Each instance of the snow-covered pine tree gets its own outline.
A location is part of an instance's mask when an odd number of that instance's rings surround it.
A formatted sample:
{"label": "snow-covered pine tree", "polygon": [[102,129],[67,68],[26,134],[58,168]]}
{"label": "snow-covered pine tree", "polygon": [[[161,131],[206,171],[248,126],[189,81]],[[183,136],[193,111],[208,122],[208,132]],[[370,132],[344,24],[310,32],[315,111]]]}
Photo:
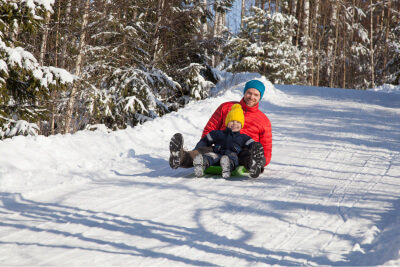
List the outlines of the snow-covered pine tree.
{"label": "snow-covered pine tree", "polygon": [[90,90],[86,90],[82,95],[81,100],[85,102],[86,114],[90,123],[104,123],[113,128],[123,128],[129,125],[133,126],[144,121],[149,120],[174,110],[187,103],[189,99],[200,99],[205,98],[216,80],[216,76],[208,64],[208,55],[216,53],[216,44],[200,31],[205,19],[211,15],[204,8],[204,0],[190,1],[175,0],[171,1],[143,1],[113,0],[106,3],[100,1],[92,6],[96,11],[89,26],[90,35],[87,58],[87,64],[84,70],[84,80],[91,84]]}
{"label": "snow-covered pine tree", "polygon": [[[162,53],[163,41],[160,37],[163,30],[162,20],[156,15],[163,11],[162,2],[137,1],[115,0],[102,5],[93,5],[98,8],[91,24],[91,36],[88,50],[87,65],[84,71],[85,80],[97,89],[90,88],[81,94],[81,100],[85,105],[88,116],[88,121],[93,124],[98,123],[104,123],[109,127],[115,129],[135,125],[162,115],[176,108],[173,103],[180,90],[180,85],[171,78],[166,72],[161,70],[159,62],[163,60]],[[158,38],[157,45],[158,49],[154,50],[154,38]],[[170,3],[164,3],[167,7]]]}
{"label": "snow-covered pine tree", "polygon": [[377,84],[381,84],[390,83],[399,84],[400,80],[400,70],[399,66],[400,58],[400,15],[398,10],[399,6],[398,2],[394,1],[397,5],[392,5],[392,0],[380,1],[374,4],[374,12],[380,27],[377,28],[374,33],[374,43],[375,71],[376,73],[375,80]]}
{"label": "snow-covered pine tree", "polygon": [[292,38],[295,34],[295,28],[297,21],[293,16],[278,12],[267,12],[266,17],[267,29],[265,51],[266,49],[266,56],[264,60],[265,67],[263,75],[264,75],[274,83],[289,84],[305,84],[307,75],[307,66],[306,66],[308,57],[306,48],[305,54],[291,42]]}
{"label": "snow-covered pine tree", "polygon": [[386,82],[391,84],[398,85],[400,84],[400,67],[399,69],[400,63],[400,23],[398,23],[398,25],[391,29],[390,32],[388,40],[389,41],[388,46],[388,57],[389,59],[385,67],[386,71]]}
{"label": "snow-covered pine tree", "polygon": [[237,72],[245,71],[252,72],[257,72],[265,76],[273,83],[284,83],[288,84],[295,83],[303,83],[306,74],[300,63],[301,57],[300,51],[296,46],[292,44],[292,40],[295,33],[295,28],[297,21],[293,16],[276,12],[270,12],[254,6],[250,10],[251,15],[243,19],[245,27],[241,31],[239,37],[234,38],[229,42],[227,46],[229,50],[227,58],[224,62],[226,70]]}
{"label": "snow-covered pine tree", "polygon": [[65,89],[66,85],[73,82],[73,76],[69,74],[66,70],[53,67],[41,66],[33,55],[22,47],[19,46],[19,36],[29,33],[33,33],[42,22],[45,12],[52,12],[52,7],[50,1],[34,2],[36,1],[28,2],[20,0],[0,0],[0,9],[2,15],[0,21],[0,135],[0,139],[11,137],[17,135],[37,135],[39,127],[35,124],[41,120],[46,120],[48,116],[47,102],[52,91]]}

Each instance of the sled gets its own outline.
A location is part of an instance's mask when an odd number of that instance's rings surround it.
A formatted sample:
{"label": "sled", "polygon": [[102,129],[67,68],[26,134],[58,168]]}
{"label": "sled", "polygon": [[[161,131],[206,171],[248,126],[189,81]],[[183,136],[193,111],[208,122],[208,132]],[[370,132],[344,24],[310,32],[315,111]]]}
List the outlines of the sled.
{"label": "sled", "polygon": [[[209,166],[204,172],[205,174],[212,175],[222,175],[222,167],[220,166]],[[231,176],[238,176],[243,175],[247,172],[248,172],[246,168],[243,166],[238,166],[236,169],[231,172]]]}

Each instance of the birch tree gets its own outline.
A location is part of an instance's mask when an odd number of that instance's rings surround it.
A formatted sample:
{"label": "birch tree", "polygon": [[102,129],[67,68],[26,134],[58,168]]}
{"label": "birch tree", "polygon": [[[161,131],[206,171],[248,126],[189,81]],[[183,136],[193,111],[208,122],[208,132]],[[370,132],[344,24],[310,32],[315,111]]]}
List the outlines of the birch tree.
{"label": "birch tree", "polygon": [[61,58],[60,67],[69,69],[66,63],[67,55],[67,46],[70,41],[70,32],[69,27],[71,27],[71,20],[72,22],[71,16],[72,0],[67,0],[65,14],[64,20],[65,22],[62,39],[61,54]]}
{"label": "birch tree", "polygon": [[304,63],[303,68],[306,73],[308,73],[308,70],[311,69],[309,65],[312,58],[309,53],[310,38],[309,33],[310,35],[310,25],[309,21],[310,15],[310,9],[309,0],[303,0],[304,2],[304,11],[303,9],[304,15],[302,23],[303,24],[302,39],[302,50],[304,57],[305,62]]}
{"label": "birch tree", "polygon": [[42,37],[40,52],[39,61],[39,63],[42,67],[44,63],[44,58],[46,53],[46,49],[48,40],[49,31],[48,26],[49,28],[50,16],[51,15],[50,11],[46,11],[44,29]]}
{"label": "birch tree", "polygon": [[[86,0],[84,3],[84,12],[82,18],[81,31],[80,40],[78,48],[78,55],[76,60],[75,71],[75,75],[79,77],[81,76],[83,63],[84,51],[86,44],[86,38],[87,28],[89,17],[89,12],[90,4],[91,0]],[[78,82],[75,82],[71,90],[68,103],[67,105],[64,130],[65,134],[70,132],[70,126],[72,118],[74,107],[75,99],[79,84]]]}
{"label": "birch tree", "polygon": [[245,0],[242,0],[241,3],[241,26],[240,24],[241,28],[242,30],[244,27],[243,19],[245,16],[246,7],[245,4]]}
{"label": "birch tree", "polygon": [[208,28],[207,30],[207,25],[208,7],[208,1],[206,0],[202,0],[203,19],[202,23],[201,34],[204,39],[207,34]]}

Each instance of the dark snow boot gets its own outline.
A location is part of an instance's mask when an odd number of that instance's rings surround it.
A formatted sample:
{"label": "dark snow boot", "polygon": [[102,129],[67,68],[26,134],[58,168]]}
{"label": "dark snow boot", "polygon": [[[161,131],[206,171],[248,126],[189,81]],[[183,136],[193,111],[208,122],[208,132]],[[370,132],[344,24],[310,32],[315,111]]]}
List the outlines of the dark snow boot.
{"label": "dark snow boot", "polygon": [[220,160],[220,164],[222,169],[222,177],[226,179],[231,177],[232,166],[230,158],[226,155],[223,155]]}
{"label": "dark snow boot", "polygon": [[253,144],[251,151],[251,160],[250,164],[249,173],[251,178],[257,178],[260,174],[262,170],[263,164],[262,166],[264,155],[264,151],[262,146],[261,143],[256,142],[256,143]]}
{"label": "dark snow boot", "polygon": [[196,177],[200,177],[204,175],[204,171],[209,167],[209,163],[207,159],[200,154],[197,154],[193,160],[194,169],[194,173]]}
{"label": "dark snow boot", "polygon": [[183,138],[182,134],[178,133],[176,133],[171,139],[169,146],[170,150],[170,154],[169,163],[171,168],[176,169],[179,167],[181,162],[181,158],[183,157]]}

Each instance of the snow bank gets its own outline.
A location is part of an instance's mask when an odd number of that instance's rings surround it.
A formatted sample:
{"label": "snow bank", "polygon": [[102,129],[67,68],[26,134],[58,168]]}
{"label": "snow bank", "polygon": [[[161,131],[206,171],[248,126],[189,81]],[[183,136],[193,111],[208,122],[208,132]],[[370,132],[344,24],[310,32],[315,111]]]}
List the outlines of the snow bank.
{"label": "snow bank", "polygon": [[378,87],[369,90],[373,91],[389,93],[394,94],[400,94],[400,85],[397,85],[385,84]]}

